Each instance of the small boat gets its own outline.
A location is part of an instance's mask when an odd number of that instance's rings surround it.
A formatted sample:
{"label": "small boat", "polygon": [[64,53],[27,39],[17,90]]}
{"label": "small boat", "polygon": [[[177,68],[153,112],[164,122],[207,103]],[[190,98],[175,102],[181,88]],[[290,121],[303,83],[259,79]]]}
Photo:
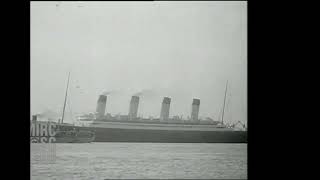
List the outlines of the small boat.
{"label": "small boat", "polygon": [[94,141],[95,137],[95,133],[94,133],[90,131],[83,131],[85,130],[78,131],[74,130],[76,131],[58,131],[55,136],[55,143],[89,143],[93,141]]}
{"label": "small boat", "polygon": [[[71,124],[63,123],[64,124],[54,122],[44,121],[37,121],[35,117],[32,119],[34,119],[31,123],[32,128],[35,132],[32,132],[30,137],[31,143],[89,143],[95,140],[95,135],[94,131],[79,129],[78,127]],[[54,135],[50,137],[49,133],[45,134],[47,133],[41,134],[39,131],[37,135],[36,132],[35,128],[38,127],[45,127],[47,132],[52,132],[50,129],[49,131],[50,125],[53,125],[53,129]]]}
{"label": "small boat", "polygon": [[62,117],[60,122],[60,118],[58,122],[58,123],[46,121],[46,122],[37,121],[37,117],[38,116],[34,115],[30,125],[31,125],[32,130],[35,130],[37,126],[38,127],[42,126],[46,127],[48,132],[50,131],[49,128],[51,123],[51,125],[55,125],[54,132],[54,136],[42,135],[36,135],[32,134],[30,138],[31,138],[31,143],[39,143],[43,142],[54,143],[89,143],[95,140],[95,133],[94,131],[86,130],[81,130],[77,127],[71,124],[65,123],[63,123],[65,111],[69,82],[70,76],[70,72],[69,72],[67,85],[64,103]]}
{"label": "small boat", "polygon": [[[77,129],[77,131],[75,127],[74,126],[72,130],[62,130],[61,131],[59,123],[58,125],[58,126],[55,137],[56,141],[54,142],[59,143],[89,143],[95,140],[95,133],[92,131],[81,130]],[[66,90],[64,103],[63,110],[62,118],[60,123],[63,124],[65,109],[66,104],[67,100],[68,89],[70,76],[70,72],[69,71],[68,78],[67,86]]]}

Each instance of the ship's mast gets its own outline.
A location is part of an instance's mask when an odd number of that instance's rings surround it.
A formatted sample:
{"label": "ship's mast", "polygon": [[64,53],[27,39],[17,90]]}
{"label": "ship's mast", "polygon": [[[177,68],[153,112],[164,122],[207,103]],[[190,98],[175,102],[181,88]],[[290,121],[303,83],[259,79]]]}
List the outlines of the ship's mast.
{"label": "ship's mast", "polygon": [[68,77],[67,88],[66,89],[65,98],[64,102],[63,111],[61,122],[62,123],[63,123],[65,111],[65,108],[67,100],[67,96],[69,83],[70,76],[70,72],[69,71]]}
{"label": "ship's mast", "polygon": [[222,124],[224,124],[224,114],[225,104],[226,98],[227,88],[228,82],[227,80],[226,86],[224,100],[223,108],[222,117]]}

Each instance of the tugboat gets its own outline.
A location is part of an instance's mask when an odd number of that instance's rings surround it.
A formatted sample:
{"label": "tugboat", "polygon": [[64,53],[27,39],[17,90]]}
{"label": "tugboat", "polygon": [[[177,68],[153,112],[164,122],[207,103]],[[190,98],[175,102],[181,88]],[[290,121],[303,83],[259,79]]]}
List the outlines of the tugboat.
{"label": "tugboat", "polygon": [[95,137],[95,133],[91,132],[93,131],[78,130],[80,129],[76,130],[75,128],[72,130],[68,130],[62,131],[64,130],[59,130],[57,131],[55,136],[54,136],[56,141],[54,142],[57,143],[89,143],[93,141],[94,141]]}
{"label": "tugboat", "polygon": [[[31,143],[89,143],[94,141],[95,139],[95,134],[93,131],[80,129],[76,126],[72,125],[73,124],[63,123],[64,124],[54,122],[46,121],[37,121],[36,119],[36,115],[34,115],[31,124],[31,135],[30,137]],[[36,129],[41,129],[38,127],[45,127],[47,132],[51,132],[50,131],[54,132],[54,136],[50,136],[50,133],[42,133],[42,132],[38,130],[38,133]],[[52,128],[52,130],[48,129]]]}
{"label": "tugboat", "polygon": [[56,142],[59,143],[89,143],[95,140],[95,133],[91,131],[82,130],[76,129],[76,127],[71,125],[72,129],[68,128],[64,128],[66,127],[63,122],[64,118],[65,110],[67,99],[68,89],[70,76],[70,72],[69,71],[68,77],[68,81],[66,90],[64,103],[62,117],[61,122],[61,126],[60,124],[60,120],[57,127],[56,136],[55,134]]}
{"label": "tugboat", "polygon": [[[33,115],[33,118],[31,124],[31,128],[36,129],[36,127],[46,127],[49,133],[49,129],[50,125],[55,125],[50,127],[54,127],[53,131],[55,132],[51,142],[54,143],[89,143],[95,140],[95,134],[93,131],[87,130],[82,130],[75,126],[71,124],[65,123],[63,123],[67,98],[70,75],[70,71],[69,73],[67,86],[65,96],[63,109],[62,118],[58,120],[58,122],[59,123],[46,121],[46,122],[37,121],[37,115]],[[50,137],[47,132],[47,134],[41,134],[37,136],[33,134],[32,136],[31,134],[31,143],[37,143],[42,142],[42,139],[50,139]]]}

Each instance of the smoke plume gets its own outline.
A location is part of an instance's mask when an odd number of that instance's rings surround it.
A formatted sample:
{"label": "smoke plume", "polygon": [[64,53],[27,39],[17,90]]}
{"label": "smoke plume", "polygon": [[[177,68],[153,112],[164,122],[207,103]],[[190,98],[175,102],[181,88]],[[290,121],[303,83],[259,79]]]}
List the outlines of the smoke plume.
{"label": "smoke plume", "polygon": [[156,94],[154,90],[150,89],[145,89],[143,90],[142,90],[138,92],[133,94],[133,96],[154,96]]}
{"label": "smoke plume", "polygon": [[106,95],[113,94],[117,91],[112,91],[114,90],[110,91],[106,91],[102,93],[102,95]]}

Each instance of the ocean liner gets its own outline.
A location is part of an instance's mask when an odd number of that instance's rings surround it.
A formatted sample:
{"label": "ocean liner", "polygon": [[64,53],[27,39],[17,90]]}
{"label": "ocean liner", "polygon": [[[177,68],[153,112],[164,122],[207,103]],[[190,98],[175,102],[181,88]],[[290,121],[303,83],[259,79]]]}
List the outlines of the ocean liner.
{"label": "ocean liner", "polygon": [[230,125],[226,125],[223,120],[224,114],[227,85],[226,87],[223,106],[222,119],[221,121],[215,121],[211,119],[203,120],[199,118],[200,99],[193,99],[191,106],[191,118],[187,119],[182,119],[181,117],[175,116],[171,118],[169,117],[171,98],[167,97],[164,97],[161,105],[160,117],[155,119],[149,118],[142,118],[137,116],[139,104],[140,96],[132,96],[129,107],[129,111],[128,115],[119,115],[113,116],[109,113],[105,114],[106,112],[107,95],[100,95],[97,102],[96,113],[79,116],[78,119],[79,124],[75,127],[84,130],[95,131],[95,142],[148,142],[171,143],[247,143],[247,129],[243,123],[242,129],[236,128],[236,124]]}

